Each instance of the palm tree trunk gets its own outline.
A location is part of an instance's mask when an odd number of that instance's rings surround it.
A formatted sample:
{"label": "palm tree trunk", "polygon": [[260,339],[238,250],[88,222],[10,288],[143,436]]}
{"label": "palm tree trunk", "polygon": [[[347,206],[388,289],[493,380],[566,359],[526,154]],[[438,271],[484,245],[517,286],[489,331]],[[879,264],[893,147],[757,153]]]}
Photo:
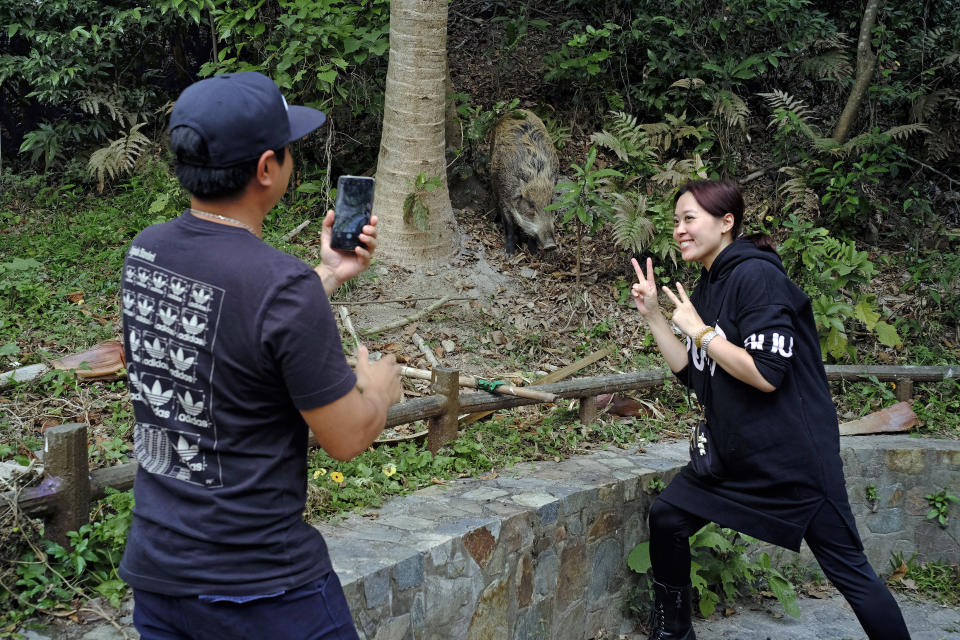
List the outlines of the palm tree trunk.
{"label": "palm tree trunk", "polygon": [[[386,82],[383,127],[377,170],[374,212],[380,219],[377,256],[381,261],[402,266],[417,266],[445,261],[458,250],[459,237],[448,192],[444,151],[445,139],[447,0],[391,0],[389,63]],[[428,179],[439,175],[443,185],[429,193],[423,192],[422,198],[430,213],[427,230],[403,222],[403,200],[412,192],[415,179],[422,172]]]}

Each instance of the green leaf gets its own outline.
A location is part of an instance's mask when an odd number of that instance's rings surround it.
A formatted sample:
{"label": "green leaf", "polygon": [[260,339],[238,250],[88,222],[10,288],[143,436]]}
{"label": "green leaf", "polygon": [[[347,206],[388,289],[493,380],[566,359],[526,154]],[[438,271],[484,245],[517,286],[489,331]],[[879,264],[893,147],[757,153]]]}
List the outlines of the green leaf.
{"label": "green leaf", "polygon": [[324,82],[329,84],[333,84],[336,80],[338,76],[338,72],[335,68],[327,71],[317,73],[317,78]]}
{"label": "green leaf", "polygon": [[644,542],[637,545],[631,552],[628,557],[628,566],[634,571],[640,574],[645,574],[651,568],[651,563],[649,553],[649,542]]}
{"label": "green leaf", "polygon": [[880,314],[875,311],[870,303],[866,299],[862,299],[854,306],[854,313],[855,317],[865,324],[868,330],[873,330],[877,322],[881,318]]}
{"label": "green leaf", "polygon": [[881,321],[876,323],[875,330],[877,334],[879,341],[886,346],[895,347],[901,344],[901,339],[895,327],[883,321]]}
{"label": "green leaf", "polygon": [[826,351],[836,359],[842,358],[846,353],[845,347],[847,343],[847,339],[844,333],[840,331],[835,327],[832,327],[826,341]]}

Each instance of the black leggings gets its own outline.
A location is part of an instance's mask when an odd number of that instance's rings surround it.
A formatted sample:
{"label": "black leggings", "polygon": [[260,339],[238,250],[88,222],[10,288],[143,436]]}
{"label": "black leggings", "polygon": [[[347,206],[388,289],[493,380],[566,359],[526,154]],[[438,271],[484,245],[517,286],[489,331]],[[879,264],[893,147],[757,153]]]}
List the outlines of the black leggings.
{"label": "black leggings", "polygon": [[[870,640],[909,640],[909,634],[896,601],[883,582],[873,570],[858,543],[835,507],[826,502],[810,523],[804,538],[826,576],[848,601]],[[672,586],[682,586],[689,583],[691,562],[689,538],[709,521],[657,499],[652,505],[649,516],[650,532],[650,557],[655,578],[659,582]]]}

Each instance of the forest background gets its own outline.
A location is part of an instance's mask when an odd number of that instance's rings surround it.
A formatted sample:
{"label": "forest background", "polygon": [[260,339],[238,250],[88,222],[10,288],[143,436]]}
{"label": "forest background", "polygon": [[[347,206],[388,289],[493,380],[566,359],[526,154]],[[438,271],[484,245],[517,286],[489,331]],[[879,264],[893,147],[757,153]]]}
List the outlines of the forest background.
{"label": "forest background", "polygon": [[[389,114],[391,31],[416,3],[447,56],[446,125],[440,133],[440,170],[411,170],[390,197],[408,205],[381,213],[416,238],[422,223],[449,215],[458,236],[436,251],[383,254],[371,274],[339,294],[347,303],[429,293],[435,280],[472,299],[421,322],[418,329],[444,364],[509,374],[521,384],[607,345],[616,347],[607,369],[626,370],[663,366],[627,303],[631,256],[653,255],[661,281],[693,283],[697,273],[681,263],[671,237],[674,192],[692,176],[738,180],[747,195],[747,229],[773,234],[789,274],[812,298],[825,361],[895,364],[955,364],[960,358],[960,16],[951,0],[819,2],[808,0],[453,1],[231,0],[0,0],[0,183],[0,370],[49,361],[119,335],[119,270],[127,244],[145,226],[177,216],[189,202],[171,174],[164,133],[172,101],[192,81],[218,73],[257,69],[278,81],[290,103],[314,105],[330,115],[327,127],[295,146],[295,185],[265,223],[265,240],[311,261],[318,258],[318,222],[296,237],[289,234],[302,220],[319,218],[332,202],[332,188],[339,174],[375,174]],[[475,473],[521,459],[562,456],[607,442],[629,444],[673,431],[696,412],[669,384],[664,394],[635,396],[634,416],[603,420],[592,430],[572,429],[569,411],[518,411],[463,435],[449,451],[434,457],[410,444],[340,467],[341,482],[327,479],[334,462],[316,453],[311,513],[321,517],[461,473]],[[37,610],[67,612],[83,593],[118,598],[124,592],[114,570],[129,515],[130,494],[118,494],[96,507],[94,521],[70,549],[42,543],[40,525],[10,510],[0,585],[0,635]],[[545,121],[561,160],[557,252],[505,257],[489,184],[489,134],[496,119],[521,107],[533,110]],[[90,461],[96,467],[127,461],[133,422],[124,382],[85,384],[55,370],[39,380],[0,391],[0,459],[28,466],[47,426],[79,420],[91,425]],[[960,436],[958,384],[949,382],[917,386],[918,435]],[[840,415],[857,416],[895,401],[889,384],[866,380],[834,389]],[[409,332],[373,335],[374,347],[414,362]],[[367,304],[351,309],[367,327],[402,310]]]}

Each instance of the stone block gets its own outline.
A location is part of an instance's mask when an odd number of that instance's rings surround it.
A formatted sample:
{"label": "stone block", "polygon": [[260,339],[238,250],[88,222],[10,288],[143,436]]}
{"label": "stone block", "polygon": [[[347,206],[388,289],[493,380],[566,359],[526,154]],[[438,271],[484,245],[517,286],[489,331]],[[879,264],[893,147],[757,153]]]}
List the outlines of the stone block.
{"label": "stone block", "polygon": [[373,640],[405,640],[412,638],[411,621],[409,612],[381,623],[377,630]]}
{"label": "stone block", "polygon": [[532,554],[525,553],[521,555],[517,564],[515,580],[516,584],[517,602],[517,608],[525,608],[532,602],[534,583],[534,575]]}
{"label": "stone block", "polygon": [[625,563],[625,558],[618,540],[612,539],[607,539],[589,548],[590,562],[590,569],[587,593],[588,602],[595,602],[615,589],[620,581]]}
{"label": "stone block", "polygon": [[463,494],[461,497],[468,500],[481,501],[490,501],[507,495],[510,493],[506,490],[490,487],[480,487]]}
{"label": "stone block", "polygon": [[952,467],[955,472],[956,468],[960,468],[960,450],[939,450],[935,452],[936,465],[939,467]]}
{"label": "stone block", "polygon": [[904,501],[904,508],[907,514],[913,516],[924,516],[930,509],[929,501],[924,497],[932,492],[929,488],[922,487],[913,487],[907,490]]}
{"label": "stone block", "polygon": [[407,589],[422,586],[424,578],[424,559],[423,555],[418,553],[396,564],[393,570],[393,577],[398,589],[402,591]]}
{"label": "stone block", "polygon": [[481,569],[485,568],[497,546],[497,541],[486,527],[481,527],[465,534],[462,539],[464,546],[471,555]]}
{"label": "stone block", "polygon": [[565,547],[561,553],[557,587],[557,600],[560,605],[566,605],[583,597],[583,593],[587,583],[587,567],[586,546],[581,544]]}
{"label": "stone block", "polygon": [[466,640],[510,640],[510,617],[509,586],[507,581],[499,581],[491,584],[481,593],[467,631]]}
{"label": "stone block", "polygon": [[531,547],[534,541],[534,529],[535,515],[529,511],[524,511],[513,515],[503,521],[500,538],[500,544],[508,554]]}
{"label": "stone block", "polygon": [[537,595],[542,598],[551,596],[555,591],[557,587],[559,571],[560,561],[556,551],[552,548],[548,548],[536,557],[536,565],[534,573],[534,590]]}
{"label": "stone block", "polygon": [[913,475],[921,474],[926,470],[925,453],[923,450],[915,449],[894,449],[886,451],[885,462],[887,468],[892,471]]}
{"label": "stone block", "polygon": [[424,628],[426,637],[447,640],[466,637],[469,626],[473,617],[478,599],[484,588],[482,575],[478,572],[471,576],[449,578],[443,575],[434,575],[428,572],[425,577],[424,590]]}
{"label": "stone block", "polygon": [[612,511],[606,511],[599,514],[590,525],[587,534],[587,542],[592,543],[611,534],[619,527],[621,522],[619,513]]}
{"label": "stone block", "polygon": [[544,600],[522,610],[518,611],[517,619],[513,636],[514,640],[552,640],[553,600]]}
{"label": "stone block", "polygon": [[367,608],[375,608],[387,602],[391,594],[391,589],[390,578],[391,568],[388,567],[364,577],[363,581],[364,593]]}
{"label": "stone block", "polygon": [[871,516],[868,516],[865,521],[870,532],[878,534],[887,534],[897,532],[903,530],[904,524],[904,513],[903,509],[897,508],[887,508],[880,510]]}
{"label": "stone block", "polygon": [[597,489],[593,488],[588,488],[583,490],[563,497],[561,501],[562,505],[563,513],[569,515],[580,513],[586,506],[596,500],[597,494]]}
{"label": "stone block", "polygon": [[574,603],[564,610],[555,612],[554,617],[554,625],[553,634],[550,636],[551,640],[583,640],[585,637],[585,626],[586,612],[584,603],[581,599]]}

